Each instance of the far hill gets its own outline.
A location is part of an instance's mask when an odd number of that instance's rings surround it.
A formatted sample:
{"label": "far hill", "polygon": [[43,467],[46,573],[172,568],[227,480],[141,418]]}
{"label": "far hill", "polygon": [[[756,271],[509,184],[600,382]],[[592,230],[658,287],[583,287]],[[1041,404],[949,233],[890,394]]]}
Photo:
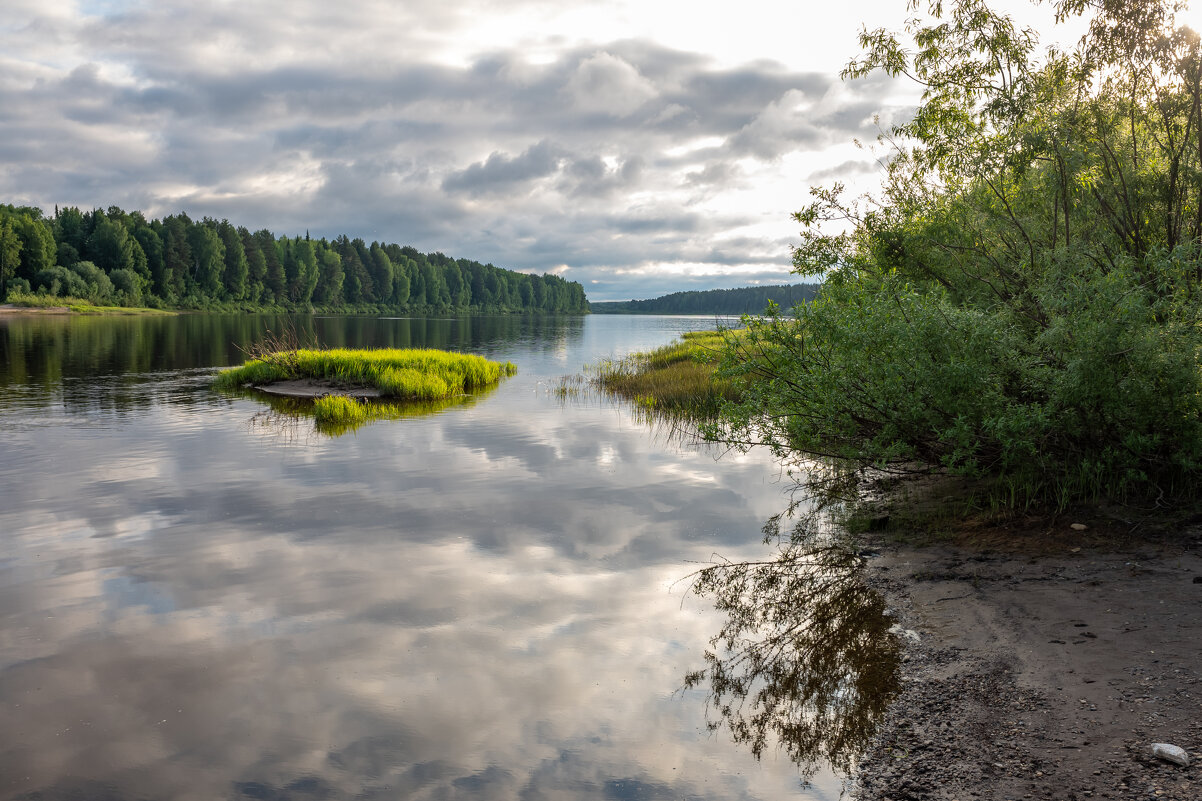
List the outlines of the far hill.
{"label": "far hill", "polygon": [[589,302],[591,312],[597,314],[711,314],[726,315],[757,314],[764,311],[771,300],[786,310],[815,296],[819,288],[817,284],[757,286],[743,288],[677,292],[653,299],[605,302]]}

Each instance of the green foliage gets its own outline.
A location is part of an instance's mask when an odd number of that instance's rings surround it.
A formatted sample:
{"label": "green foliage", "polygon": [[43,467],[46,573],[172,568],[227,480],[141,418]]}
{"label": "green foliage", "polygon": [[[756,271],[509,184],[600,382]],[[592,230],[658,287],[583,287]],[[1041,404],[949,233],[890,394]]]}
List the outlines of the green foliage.
{"label": "green foliage", "polygon": [[138,306],[143,303],[143,281],[133,270],[119,269],[114,271],[108,276],[113,287],[115,297],[121,305]]}
{"label": "green foliage", "polygon": [[[0,205],[0,282],[11,278],[22,279],[32,282],[39,272],[55,266],[57,258],[57,248],[50,225],[43,219],[41,211],[35,208]],[[14,249],[16,254],[16,263],[11,262]]]}
{"label": "green foliage", "polygon": [[16,276],[20,261],[20,255],[21,243],[9,220],[0,220],[0,298],[4,297]]}
{"label": "green foliage", "polygon": [[90,293],[90,289],[86,282],[78,273],[61,266],[52,266],[39,271],[34,277],[32,284],[39,291],[55,297],[73,297],[86,298]]}
{"label": "green foliage", "polygon": [[110,301],[114,296],[114,286],[110,276],[90,261],[78,261],[69,268],[73,272],[80,277],[86,287],[86,297],[94,303],[102,303]]}
{"label": "green foliage", "polygon": [[94,227],[91,234],[86,241],[86,249],[80,253],[87,253],[87,258],[107,274],[118,269],[134,269],[135,265],[134,249],[140,247],[135,239],[130,237],[124,225],[119,221],[115,223],[102,214],[96,212]]}
{"label": "green foliage", "polygon": [[219,223],[207,222],[215,227],[222,243],[225,262],[223,271],[224,295],[232,299],[241,300],[246,296],[249,265],[242,238],[238,230],[227,220],[223,220]]}
{"label": "green foliage", "polygon": [[[879,70],[912,76],[925,87],[916,116],[881,141],[894,148],[881,198],[872,204],[844,202],[838,188],[814,191],[815,202],[794,216],[805,228],[794,258],[796,272],[828,278],[818,298],[788,318],[776,313],[750,322],[748,336],[728,351],[722,374],[745,381],[748,391],[709,434],[821,457],[836,471],[854,472],[868,468],[931,471],[988,479],[1007,506],[1049,501],[1061,506],[1095,498],[1184,497],[1197,490],[1202,473],[1202,54],[1196,33],[1171,27],[1172,4],[1098,5],[1090,34],[1075,53],[1050,50],[1042,63],[1034,61],[1035,38],[977,0],[930,4],[931,19],[914,18],[904,37],[884,31],[864,31],[865,54],[847,67],[852,78]],[[1083,2],[1058,4],[1062,15],[1082,10]]]}

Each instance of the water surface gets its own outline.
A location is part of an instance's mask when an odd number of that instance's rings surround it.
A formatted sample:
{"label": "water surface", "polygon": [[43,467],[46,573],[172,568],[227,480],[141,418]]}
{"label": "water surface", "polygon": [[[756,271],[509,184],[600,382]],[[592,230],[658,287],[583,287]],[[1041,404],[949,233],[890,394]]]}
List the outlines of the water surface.
{"label": "water surface", "polygon": [[[840,781],[824,771],[805,789],[787,755],[770,749],[758,763],[748,749],[706,729],[706,693],[679,689],[723,623],[707,602],[687,596],[679,579],[716,554],[735,559],[762,556],[760,526],[787,503],[781,472],[766,453],[736,454],[679,443],[619,406],[594,400],[563,403],[551,392],[557,378],[598,359],[664,344],[683,330],[714,327],[712,319],[652,317],[393,319],[197,315],[174,318],[0,318],[0,797],[57,799],[562,798],[836,798]],[[218,395],[207,386],[217,368],[242,361],[241,347],[288,326],[331,346],[431,346],[463,350],[517,363],[520,373],[475,402],[327,438],[303,422],[267,415],[259,399]]]}

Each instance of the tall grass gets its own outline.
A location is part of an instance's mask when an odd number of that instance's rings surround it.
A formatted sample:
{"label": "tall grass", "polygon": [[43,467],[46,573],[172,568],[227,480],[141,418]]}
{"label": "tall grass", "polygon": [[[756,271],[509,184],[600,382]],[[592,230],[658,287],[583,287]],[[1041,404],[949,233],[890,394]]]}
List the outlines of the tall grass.
{"label": "tall grass", "polygon": [[[724,331],[705,331],[684,333],[681,340],[649,352],[632,354],[620,360],[607,360],[586,369],[591,384],[602,391],[623,397],[642,407],[670,415],[706,419],[716,416],[724,400],[737,400],[740,389],[736,383],[714,375],[728,338],[738,336],[738,332]],[[566,378],[560,385],[558,392],[565,397],[573,392],[572,382]]]}
{"label": "tall grass", "polygon": [[215,384],[218,388],[233,389],[248,385],[261,385],[283,380],[308,379],[327,381],[349,388],[366,387],[377,389],[384,397],[411,400],[435,400],[454,396],[496,384],[502,378],[517,371],[511,362],[497,363],[475,355],[427,349],[385,349],[363,350],[341,349],[299,349],[263,355],[218,375]]}
{"label": "tall grass", "polygon": [[13,291],[8,294],[5,303],[22,308],[39,309],[66,309],[73,314],[92,315],[174,315],[175,312],[132,306],[98,306],[88,299],[69,296],[59,296]]}

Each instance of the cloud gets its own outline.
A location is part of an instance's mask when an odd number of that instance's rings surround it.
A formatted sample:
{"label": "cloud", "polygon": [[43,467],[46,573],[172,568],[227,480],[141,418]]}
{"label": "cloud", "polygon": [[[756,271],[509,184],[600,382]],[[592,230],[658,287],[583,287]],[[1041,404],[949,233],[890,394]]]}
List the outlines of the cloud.
{"label": "cloud", "polygon": [[[54,4],[19,4],[0,35],[0,200],[38,205],[123,206],[157,214],[184,211],[291,234],[364,236],[536,272],[567,264],[574,278],[589,281],[600,266],[634,267],[688,261],[726,239],[750,235],[747,219],[770,220],[754,230],[772,243],[793,233],[788,213],[805,195],[805,181],[812,169],[796,163],[856,136],[872,135],[871,115],[904,113],[886,80],[841,83],[833,73],[799,72],[753,52],[743,63],[720,62],[707,53],[683,51],[643,37],[594,41],[587,30],[544,34],[536,28],[505,33],[510,19],[531,19],[567,8],[538,2],[397,4],[376,0],[336,11],[318,2],[187,4],[180,2],[111,4],[86,17]],[[619,211],[651,222],[638,229],[614,224]],[[781,278],[787,277],[788,251],[775,248]],[[672,291],[672,275],[660,273],[662,291]],[[686,237],[675,221],[693,219]]]}
{"label": "cloud", "polygon": [[442,188],[451,191],[465,191],[471,194],[506,191],[511,192],[518,191],[521,185],[553,174],[558,171],[561,158],[558,148],[544,140],[532,146],[518,156],[512,158],[498,152],[492,153],[485,161],[474,164],[463,170],[451,173],[442,181]]}
{"label": "cloud", "polygon": [[706,165],[703,169],[687,173],[685,177],[686,183],[691,186],[728,185],[733,184],[739,173],[737,166],[728,162],[715,161]]}
{"label": "cloud", "polygon": [[832,180],[840,180],[844,181],[851,177],[874,174],[881,170],[882,166],[878,162],[862,159],[853,159],[820,169],[810,174],[809,180],[816,184]]}
{"label": "cloud", "polygon": [[601,52],[581,62],[567,83],[566,90],[575,108],[587,114],[604,114],[625,118],[657,95],[656,87],[640,74],[629,62],[605,52]]}

